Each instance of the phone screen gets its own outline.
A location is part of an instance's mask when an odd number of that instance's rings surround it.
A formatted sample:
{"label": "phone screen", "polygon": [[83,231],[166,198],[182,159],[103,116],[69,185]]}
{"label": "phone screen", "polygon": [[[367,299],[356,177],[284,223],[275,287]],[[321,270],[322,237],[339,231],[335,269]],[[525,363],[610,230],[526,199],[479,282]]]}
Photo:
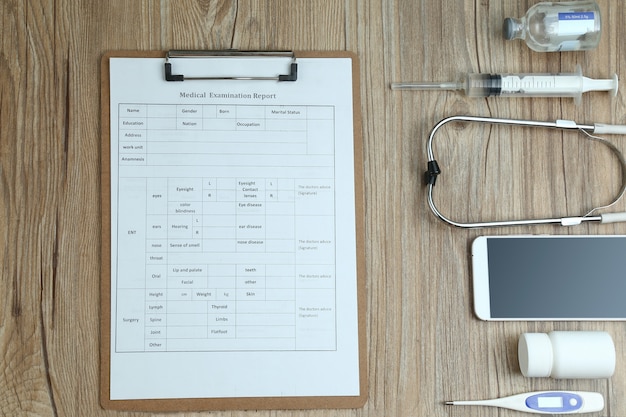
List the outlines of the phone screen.
{"label": "phone screen", "polygon": [[489,300],[491,317],[505,319],[626,319],[626,236],[573,236],[549,237],[537,236],[535,237],[487,238]]}

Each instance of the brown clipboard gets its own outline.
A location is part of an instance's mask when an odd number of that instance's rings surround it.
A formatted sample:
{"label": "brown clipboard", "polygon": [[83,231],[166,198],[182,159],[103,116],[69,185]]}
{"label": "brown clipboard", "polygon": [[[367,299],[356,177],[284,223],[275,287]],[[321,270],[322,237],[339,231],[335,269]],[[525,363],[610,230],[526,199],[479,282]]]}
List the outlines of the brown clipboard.
{"label": "brown clipboard", "polygon": [[361,408],[367,400],[368,382],[365,316],[366,311],[364,224],[364,192],[362,128],[359,73],[359,65],[357,55],[351,52],[295,52],[296,58],[349,58],[352,62],[352,90],[353,110],[355,201],[357,273],[358,331],[359,353],[359,396],[289,397],[253,397],[166,399],[110,400],[111,284],[111,230],[110,111],[109,59],[115,57],[142,58],[166,58],[167,51],[124,51],[105,53],[101,60],[101,235],[100,336],[100,404],[105,409],[117,410],[161,412],[215,410],[308,409]]}

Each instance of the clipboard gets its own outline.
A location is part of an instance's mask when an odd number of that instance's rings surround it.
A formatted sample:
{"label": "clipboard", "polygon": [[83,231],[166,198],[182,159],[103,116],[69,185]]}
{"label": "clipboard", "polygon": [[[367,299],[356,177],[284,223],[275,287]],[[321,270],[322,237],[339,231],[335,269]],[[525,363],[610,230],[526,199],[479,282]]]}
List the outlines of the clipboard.
{"label": "clipboard", "polygon": [[[101,103],[102,107],[101,122],[102,129],[101,166],[101,191],[102,195],[101,228],[102,232],[101,251],[101,293],[100,388],[101,405],[104,409],[163,412],[170,411],[230,410],[274,409],[306,409],[361,408],[367,400],[367,358],[365,334],[365,278],[363,205],[363,151],[361,127],[358,60],[355,54],[348,52],[299,52],[291,55],[292,61],[283,73],[278,75],[285,78],[266,82],[297,83],[299,59],[308,58],[337,58],[350,59],[352,84],[351,93],[353,120],[351,127],[353,134],[354,182],[354,231],[356,263],[355,299],[357,303],[356,319],[358,351],[356,361],[358,369],[358,392],[350,395],[275,395],[211,397],[142,398],[124,399],[111,399],[112,311],[111,305],[112,295],[112,262],[111,157],[111,104],[110,61],[114,58],[131,58],[135,59],[152,58],[164,59],[162,82],[180,82],[193,88],[204,83],[211,83],[211,80],[199,79],[179,73],[177,64],[172,67],[172,62],[178,63],[180,58],[205,57],[207,53],[200,51],[165,52],[161,51],[143,52],[110,52],[104,55],[101,62]],[[218,51],[217,56],[232,56],[243,59],[259,56],[259,52]],[[238,83],[257,76],[251,73],[231,78]],[[267,52],[260,52],[262,57]]]}

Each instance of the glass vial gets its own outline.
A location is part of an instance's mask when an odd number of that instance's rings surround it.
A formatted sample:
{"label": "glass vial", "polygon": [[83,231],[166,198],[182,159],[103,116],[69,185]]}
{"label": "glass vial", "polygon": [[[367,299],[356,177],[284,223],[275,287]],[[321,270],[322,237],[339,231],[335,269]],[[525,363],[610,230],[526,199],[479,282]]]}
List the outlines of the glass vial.
{"label": "glass vial", "polygon": [[601,35],[601,23],[600,10],[596,1],[582,1],[550,2],[537,3],[530,8],[524,17],[518,19],[514,18],[505,18],[503,26],[504,38],[508,40],[517,39],[523,39],[531,50],[542,52],[571,51],[594,49],[599,43]]}
{"label": "glass vial", "polygon": [[518,346],[518,356],[520,368],[525,377],[546,377],[550,376],[557,379],[596,378],[608,378],[614,374],[616,357],[614,343],[609,333],[598,331],[554,331],[549,333],[526,333],[521,335]]}

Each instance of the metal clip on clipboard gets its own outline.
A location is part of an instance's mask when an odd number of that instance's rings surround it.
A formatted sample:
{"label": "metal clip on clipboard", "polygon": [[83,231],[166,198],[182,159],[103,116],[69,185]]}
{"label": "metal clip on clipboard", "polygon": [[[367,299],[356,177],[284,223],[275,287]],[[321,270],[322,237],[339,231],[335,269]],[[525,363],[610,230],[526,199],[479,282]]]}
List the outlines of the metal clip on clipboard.
{"label": "metal clip on clipboard", "polygon": [[[438,219],[450,225],[461,228],[475,228],[551,224],[559,224],[563,226],[575,226],[587,221],[603,223],[626,222],[626,212],[608,213],[593,215],[597,210],[608,208],[619,201],[626,191],[626,160],[618,148],[610,142],[592,134],[626,134],[626,125],[614,125],[598,123],[591,125],[583,125],[570,120],[544,121],[509,119],[498,118],[467,116],[454,116],[443,119],[435,125],[431,131],[427,144],[428,167],[426,173],[426,182],[428,189],[428,194],[427,198],[430,209]],[[553,128],[567,130],[576,130],[585,133],[588,139],[599,142],[608,147],[618,159],[621,167],[622,177],[622,182],[620,190],[612,202],[604,206],[593,208],[585,214],[580,216],[557,218],[509,220],[465,223],[452,220],[442,214],[435,205],[433,191],[437,178],[441,171],[434,156],[433,147],[434,138],[438,130],[447,123],[456,121],[495,124],[502,125]]]}
{"label": "metal clip on clipboard", "polygon": [[[281,82],[286,81],[297,81],[297,66],[295,54],[291,51],[243,51],[235,50],[213,51],[175,50],[166,52],[165,73],[165,81],[172,81],[199,80],[264,80]],[[170,59],[185,58],[224,58],[227,57],[269,57],[292,58],[289,68],[289,73],[287,74],[272,76],[218,76],[186,77],[182,74],[173,74]]]}

